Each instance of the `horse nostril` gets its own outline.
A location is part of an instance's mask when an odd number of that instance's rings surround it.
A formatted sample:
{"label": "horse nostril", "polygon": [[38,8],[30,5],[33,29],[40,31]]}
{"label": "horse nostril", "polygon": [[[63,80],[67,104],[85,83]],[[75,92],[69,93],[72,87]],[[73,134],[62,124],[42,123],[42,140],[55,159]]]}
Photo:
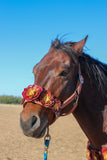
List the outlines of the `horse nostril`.
{"label": "horse nostril", "polygon": [[35,125],[35,124],[37,120],[37,117],[36,116],[32,116],[32,125],[31,123],[32,127]]}

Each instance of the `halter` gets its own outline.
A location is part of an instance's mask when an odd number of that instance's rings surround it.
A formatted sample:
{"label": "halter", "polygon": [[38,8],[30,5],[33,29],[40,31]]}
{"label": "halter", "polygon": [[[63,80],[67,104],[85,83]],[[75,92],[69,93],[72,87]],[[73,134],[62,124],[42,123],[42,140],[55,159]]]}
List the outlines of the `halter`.
{"label": "halter", "polygon": [[[52,110],[55,114],[56,115],[56,119],[61,116],[64,116],[69,114],[73,112],[76,108],[78,104],[79,95],[80,95],[82,87],[83,82],[84,84],[84,79],[81,73],[80,65],[79,64],[79,69],[78,74],[79,72],[79,78],[78,80],[76,89],[72,95],[67,99],[63,102],[59,100],[48,91],[43,88],[40,86],[33,84],[35,85],[30,85],[26,88],[24,90],[22,93],[23,98],[22,101],[23,107],[28,102],[32,102],[36,104],[38,104],[46,108],[48,108]],[[75,99],[75,103],[73,103],[73,106],[69,113],[65,113],[61,114],[61,111],[65,108],[66,108],[67,105],[74,101]]]}
{"label": "halter", "polygon": [[[78,69],[79,76],[76,88],[73,94],[67,99],[63,102],[59,100],[48,91],[43,88],[40,86],[33,84],[35,85],[30,85],[26,88],[24,90],[22,93],[23,99],[21,100],[24,107],[27,102],[31,102],[37,104],[38,104],[46,108],[48,108],[52,110],[56,116],[56,117],[55,121],[58,117],[67,115],[73,112],[76,108],[78,104],[79,96],[81,92],[82,86],[84,82],[84,79],[81,73],[80,64],[79,65],[79,71]],[[44,139],[44,160],[47,160],[48,150],[48,149],[50,142],[50,138],[51,138],[49,134],[49,128],[47,128],[47,133]],[[72,102],[74,102],[73,105],[72,109],[67,113],[65,113],[61,114],[61,111],[65,108],[67,108],[65,107],[71,103]]]}

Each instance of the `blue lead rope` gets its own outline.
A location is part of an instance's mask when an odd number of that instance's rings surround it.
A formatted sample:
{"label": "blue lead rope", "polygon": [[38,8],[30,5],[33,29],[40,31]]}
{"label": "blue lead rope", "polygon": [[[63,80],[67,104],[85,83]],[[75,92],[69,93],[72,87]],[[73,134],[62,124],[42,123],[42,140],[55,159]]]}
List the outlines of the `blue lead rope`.
{"label": "blue lead rope", "polygon": [[47,160],[48,150],[50,142],[51,136],[50,138],[49,132],[49,128],[47,128],[47,133],[45,137],[44,138],[44,160]]}

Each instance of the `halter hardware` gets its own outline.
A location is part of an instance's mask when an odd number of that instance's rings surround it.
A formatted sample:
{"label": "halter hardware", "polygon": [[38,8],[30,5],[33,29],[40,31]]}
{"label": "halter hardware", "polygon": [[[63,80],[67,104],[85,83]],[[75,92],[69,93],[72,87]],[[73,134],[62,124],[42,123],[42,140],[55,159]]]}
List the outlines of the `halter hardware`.
{"label": "halter hardware", "polygon": [[84,83],[83,77],[80,73],[79,75],[79,79],[82,84]]}

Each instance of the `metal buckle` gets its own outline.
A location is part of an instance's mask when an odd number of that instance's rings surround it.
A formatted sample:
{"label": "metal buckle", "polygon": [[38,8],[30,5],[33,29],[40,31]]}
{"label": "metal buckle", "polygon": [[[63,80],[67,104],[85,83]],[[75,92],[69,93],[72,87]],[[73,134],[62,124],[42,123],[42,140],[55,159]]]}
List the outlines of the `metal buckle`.
{"label": "metal buckle", "polygon": [[77,104],[79,99],[79,95],[77,89],[75,91],[77,95],[75,99],[75,103],[73,104]]}

